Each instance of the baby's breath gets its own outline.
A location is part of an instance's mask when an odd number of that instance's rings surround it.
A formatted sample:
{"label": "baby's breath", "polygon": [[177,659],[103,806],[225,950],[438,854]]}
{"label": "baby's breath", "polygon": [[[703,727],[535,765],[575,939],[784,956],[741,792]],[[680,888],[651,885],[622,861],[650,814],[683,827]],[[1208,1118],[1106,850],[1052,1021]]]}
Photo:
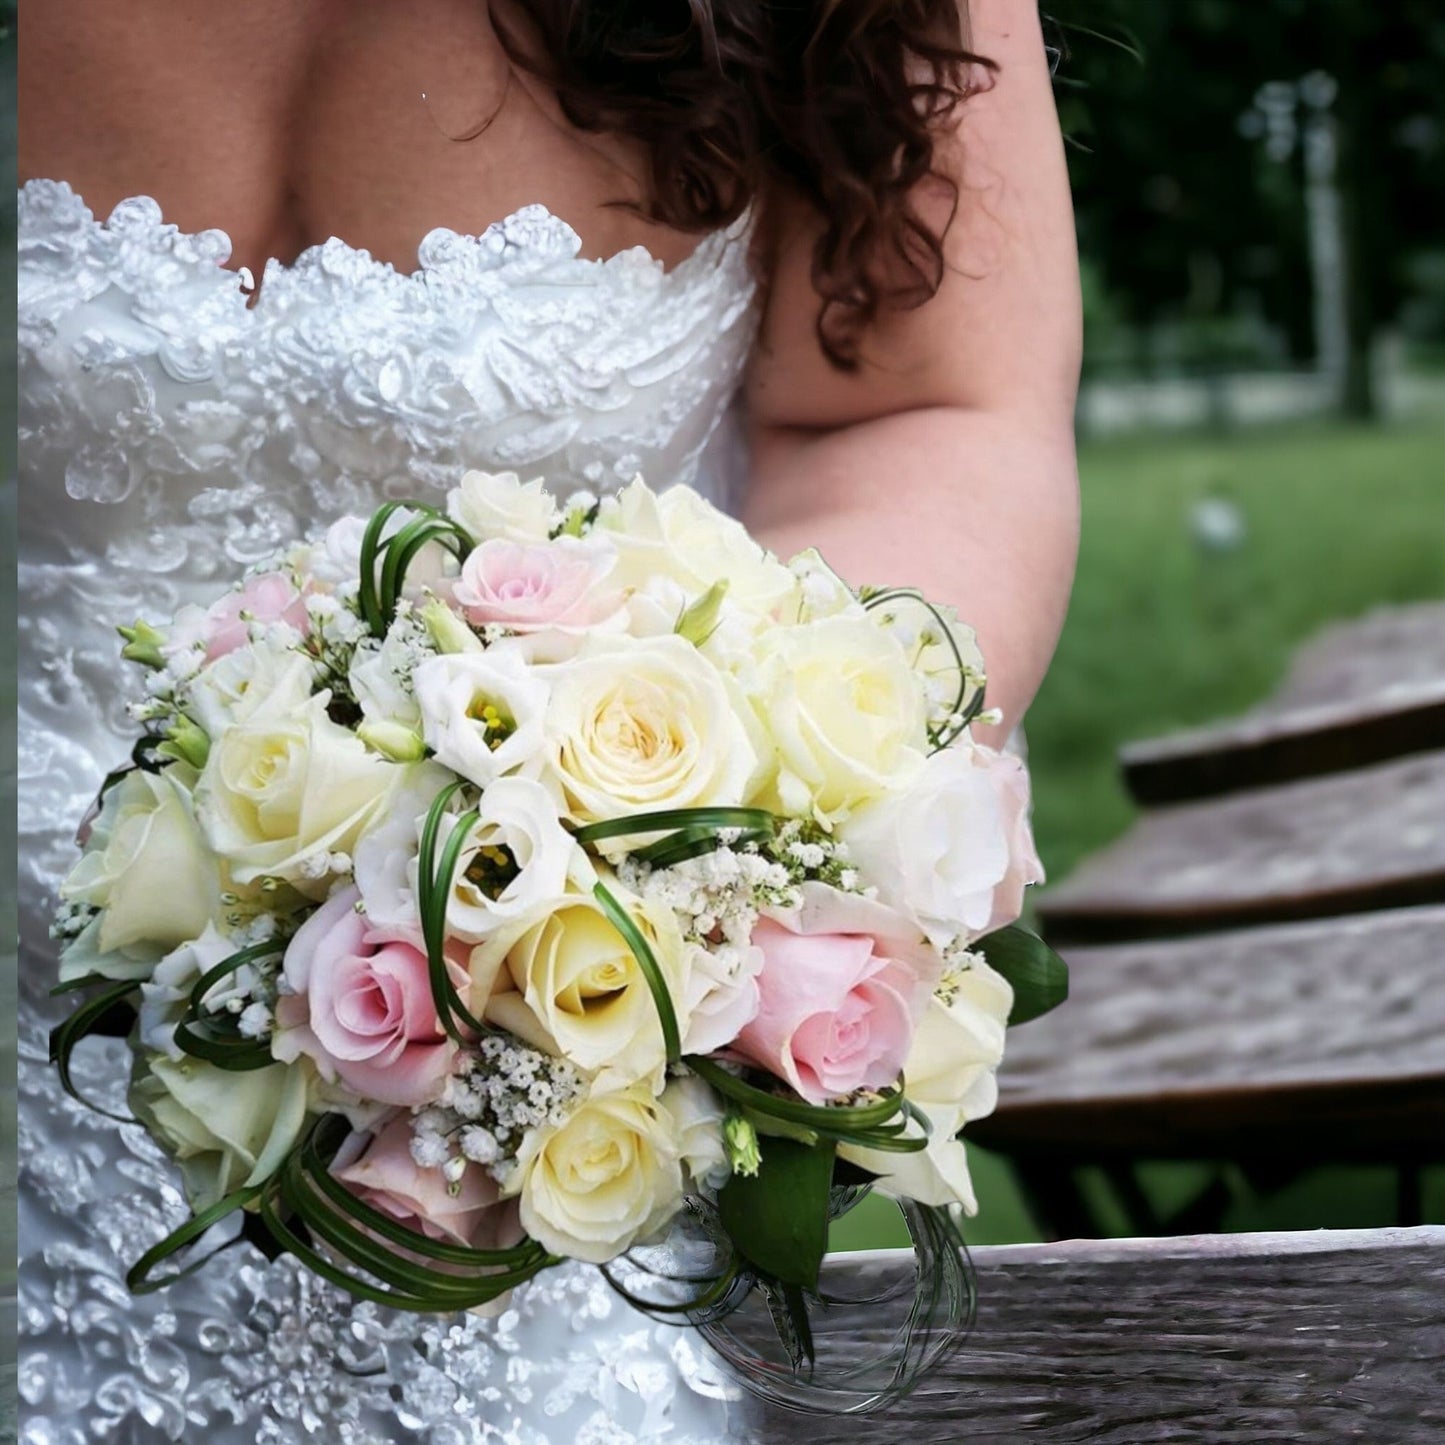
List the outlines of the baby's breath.
{"label": "baby's breath", "polygon": [[419,1167],[459,1168],[469,1161],[487,1169],[499,1182],[504,1182],[525,1134],[537,1128],[560,1125],[585,1087],[583,1077],[569,1061],[544,1054],[511,1037],[494,1035],[483,1038],[471,1052],[462,1056],[457,1071],[448,1079],[440,1102],[418,1112],[413,1119],[412,1156]]}

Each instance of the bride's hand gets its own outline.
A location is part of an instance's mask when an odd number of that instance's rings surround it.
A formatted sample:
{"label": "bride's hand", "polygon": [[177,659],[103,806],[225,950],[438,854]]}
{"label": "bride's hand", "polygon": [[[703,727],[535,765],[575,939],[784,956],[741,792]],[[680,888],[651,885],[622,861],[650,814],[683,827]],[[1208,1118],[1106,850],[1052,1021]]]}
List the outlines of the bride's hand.
{"label": "bride's hand", "polygon": [[[977,628],[988,669],[990,703],[1003,709],[1005,733],[1020,720],[1048,665],[1067,605],[1077,545],[1078,505],[1072,421],[1082,342],[1077,259],[1067,175],[1035,0],[972,0],[970,44],[998,65],[992,88],[965,101],[935,163],[959,181],[958,213],[944,241],[948,268],[939,292],[919,309],[889,314],[865,337],[860,369],[843,373],[825,359],[813,334],[818,304],[808,273],[818,222],[800,203],[781,200],[770,297],[747,389],[753,469],[743,518],[758,537],[784,557],[811,544],[851,583],[915,584]],[[949,197],[918,197],[930,220],[946,220]]]}

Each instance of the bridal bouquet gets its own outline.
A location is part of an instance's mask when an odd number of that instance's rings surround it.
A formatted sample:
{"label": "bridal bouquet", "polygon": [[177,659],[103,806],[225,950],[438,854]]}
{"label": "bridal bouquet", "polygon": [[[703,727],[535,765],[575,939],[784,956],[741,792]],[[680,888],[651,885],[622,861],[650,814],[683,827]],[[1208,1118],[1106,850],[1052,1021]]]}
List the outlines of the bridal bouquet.
{"label": "bridal bouquet", "polygon": [[[130,1109],[180,1165],[194,1217],[138,1259],[130,1284],[141,1291],[174,1279],[193,1242],[235,1210],[249,1230],[360,1297],[424,1312],[500,1308],[508,1290],[564,1259],[595,1263],[642,1309],[709,1325],[760,1286],[795,1367],[806,1371],[829,1222],[873,1188],[900,1201],[925,1261],[918,1288],[937,1291],[959,1249],[956,1214],[975,1208],[959,1129],[992,1108],[1006,1028],[1063,997],[1062,964],[1013,922],[1039,869],[1030,839],[1024,766],[970,739],[984,706],[984,669],[969,628],[909,588],[851,590],[810,550],[782,563],[688,487],[555,499],[540,482],[472,472],[440,509],[394,502],[280,555],[210,607],[123,629],[126,656],[149,672],[140,743],[81,829],[82,857],[61,889],[61,988],[82,1000],[51,1042],[67,1088],[71,1050],[90,1032],[122,1030],[133,1052]],[[657,1242],[679,1232],[708,1253],[708,1269],[669,1272]]]}

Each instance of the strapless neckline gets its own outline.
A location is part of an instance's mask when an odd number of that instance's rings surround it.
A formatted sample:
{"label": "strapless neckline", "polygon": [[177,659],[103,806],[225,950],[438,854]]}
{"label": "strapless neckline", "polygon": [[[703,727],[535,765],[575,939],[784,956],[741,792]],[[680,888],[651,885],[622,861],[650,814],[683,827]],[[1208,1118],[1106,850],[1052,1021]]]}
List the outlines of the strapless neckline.
{"label": "strapless neckline", "polygon": [[[680,283],[699,267],[715,263],[718,251],[751,229],[754,206],[751,201],[731,224],[704,235],[688,255],[671,267],[640,243],[594,258],[580,256],[582,241],[579,231],[543,203],[530,203],[511,211],[475,234],[438,226],[429,230],[418,244],[415,268],[406,271],[337,236],[306,246],[291,261],[270,257],[263,267],[260,286],[247,310],[260,311],[271,281],[303,274],[344,257],[348,273],[368,272],[383,283],[426,283],[430,273],[439,268],[448,269],[469,249],[488,261],[520,237],[546,254],[570,256],[574,265],[609,270],[639,267]],[[121,199],[105,218],[98,217],[80,192],[64,179],[39,177],[22,182],[17,189],[21,205],[59,206],[72,212],[79,223],[99,230],[144,229],[167,235],[173,242],[236,277],[241,296],[250,298],[243,283],[253,275],[250,269],[227,266],[234,246],[227,230],[216,226],[190,232],[167,220],[158,200],[142,192]]]}

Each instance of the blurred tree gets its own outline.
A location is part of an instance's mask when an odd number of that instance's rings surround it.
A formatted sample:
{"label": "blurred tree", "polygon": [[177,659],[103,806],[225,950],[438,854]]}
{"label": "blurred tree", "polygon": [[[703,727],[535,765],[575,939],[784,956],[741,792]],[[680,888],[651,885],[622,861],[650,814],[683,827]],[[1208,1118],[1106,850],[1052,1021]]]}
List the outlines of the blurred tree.
{"label": "blurred tree", "polygon": [[1131,321],[1145,326],[1164,318],[1205,318],[1256,307],[1282,329],[1296,358],[1319,354],[1309,276],[1305,162],[1298,145],[1286,157],[1261,145],[1260,88],[1324,72],[1337,86],[1332,105],[1346,340],[1340,402],[1351,413],[1368,416],[1376,407],[1369,360],[1379,329],[1395,320],[1409,291],[1413,263],[1445,237],[1445,8],[1435,0],[1251,0],[1045,0],[1064,52],[1059,68],[1060,105],[1071,148],[1082,247]]}

